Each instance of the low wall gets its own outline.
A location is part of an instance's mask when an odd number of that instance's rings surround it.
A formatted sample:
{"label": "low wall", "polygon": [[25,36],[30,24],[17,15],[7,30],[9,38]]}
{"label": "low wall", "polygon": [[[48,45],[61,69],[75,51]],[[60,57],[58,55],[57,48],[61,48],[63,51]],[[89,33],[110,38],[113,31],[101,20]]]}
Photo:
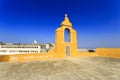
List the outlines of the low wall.
{"label": "low wall", "polygon": [[96,52],[79,52],[79,56],[83,56],[82,57],[84,56],[86,57],[93,56],[98,56]]}
{"label": "low wall", "polygon": [[53,58],[53,55],[47,54],[40,54],[36,53],[38,54],[22,54],[8,55],[0,56],[1,59],[0,60],[1,61],[13,62],[17,62],[28,61],[38,60],[45,59]]}
{"label": "low wall", "polygon": [[16,54],[8,55],[4,55],[0,56],[0,61],[9,62],[17,62],[30,61],[38,60],[49,59],[54,58],[58,58],[61,56],[56,56],[54,51],[54,47],[46,53],[36,53],[32,54],[34,53],[31,53],[27,54],[29,53],[25,54]]}
{"label": "low wall", "polygon": [[120,48],[98,48],[97,47],[96,52],[98,55],[99,56],[103,57],[107,57],[120,58]]}
{"label": "low wall", "polygon": [[98,56],[96,52],[84,52],[78,51],[78,53],[73,55],[73,57],[89,57],[94,56]]}
{"label": "low wall", "polygon": [[[55,53],[54,48],[52,49],[48,52],[46,53],[38,53],[32,54],[34,53],[28,54],[22,54],[8,55],[0,56],[0,61],[9,62],[17,62],[30,61],[39,60],[48,59],[59,58],[63,58],[67,56]],[[107,57],[120,58],[120,48],[98,48],[97,47],[96,52],[80,52],[80,51],[76,53],[72,53],[71,56],[72,57],[89,57],[96,56],[97,57],[98,56],[103,57]]]}
{"label": "low wall", "polygon": [[3,62],[17,62],[30,61],[41,60],[48,59],[59,58],[63,58],[63,56],[53,54],[45,53],[36,53],[34,54],[22,54],[8,55],[0,56],[0,61]]}
{"label": "low wall", "polygon": [[3,56],[5,55],[0,55],[0,61],[3,62],[8,62],[9,60],[9,56],[8,55],[6,56],[7,55]]}
{"label": "low wall", "polygon": [[79,50],[78,54],[75,55],[75,57],[88,57],[95,56],[106,57],[119,58],[120,58],[120,48],[96,48],[96,52],[80,52]]}

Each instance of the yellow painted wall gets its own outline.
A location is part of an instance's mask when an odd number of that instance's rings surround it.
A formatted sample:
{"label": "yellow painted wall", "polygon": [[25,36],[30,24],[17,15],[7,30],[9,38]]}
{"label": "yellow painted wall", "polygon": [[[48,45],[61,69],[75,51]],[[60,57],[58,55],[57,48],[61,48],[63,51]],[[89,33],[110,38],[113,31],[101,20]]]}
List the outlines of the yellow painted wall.
{"label": "yellow painted wall", "polygon": [[[55,50],[54,48],[52,49],[47,53],[42,53],[28,54],[23,54],[9,55],[0,56],[0,61],[9,62],[16,62],[31,61],[37,60],[50,59],[59,58],[63,58],[66,56],[64,55],[63,55],[55,53],[54,49]],[[91,56],[98,57],[107,57],[120,58],[120,48],[98,48],[97,47],[96,52],[79,52],[72,54],[71,58],[72,57],[93,57]]]}
{"label": "yellow painted wall", "polygon": [[9,60],[9,56],[7,54],[6,56],[2,55],[0,57],[0,62],[8,62]]}
{"label": "yellow painted wall", "polygon": [[103,57],[107,57],[120,58],[120,48],[97,48],[96,51],[98,55],[99,56]]}
{"label": "yellow painted wall", "polygon": [[32,54],[34,53],[28,54],[22,54],[8,55],[0,56],[0,61],[9,62],[17,62],[30,61],[41,60],[46,59],[59,58],[63,58],[61,56],[57,55],[51,50],[47,53],[36,53]]}

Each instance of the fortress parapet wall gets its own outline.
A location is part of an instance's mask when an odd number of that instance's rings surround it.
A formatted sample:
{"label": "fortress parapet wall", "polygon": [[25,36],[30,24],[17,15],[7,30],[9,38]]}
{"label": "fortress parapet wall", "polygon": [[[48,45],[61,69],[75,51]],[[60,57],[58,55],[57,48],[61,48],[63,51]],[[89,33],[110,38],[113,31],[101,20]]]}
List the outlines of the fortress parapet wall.
{"label": "fortress parapet wall", "polygon": [[103,57],[107,57],[120,58],[120,48],[97,48],[96,51],[97,55]]}
{"label": "fortress parapet wall", "polygon": [[[46,53],[43,53],[39,54],[41,53],[29,54],[22,54],[8,55],[4,55],[0,56],[0,61],[3,62],[17,62],[32,61],[39,60],[50,59],[61,58],[65,58],[66,56],[65,55],[57,54],[54,52],[54,48],[52,49]],[[109,57],[116,58],[120,58],[120,48],[98,48],[97,47],[96,52],[79,52],[74,54],[73,52],[71,56],[72,57],[94,57],[92,56],[97,57]]]}

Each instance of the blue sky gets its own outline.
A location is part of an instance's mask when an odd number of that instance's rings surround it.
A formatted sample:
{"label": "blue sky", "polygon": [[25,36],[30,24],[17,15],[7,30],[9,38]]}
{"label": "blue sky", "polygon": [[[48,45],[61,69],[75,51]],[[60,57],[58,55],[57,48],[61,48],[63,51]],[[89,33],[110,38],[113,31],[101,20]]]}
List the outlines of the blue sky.
{"label": "blue sky", "polygon": [[73,28],[77,31],[78,43],[78,47],[81,48],[87,48],[106,47],[120,47],[120,0],[0,0],[0,41],[14,43],[19,43],[17,42],[26,43],[32,43],[34,39],[35,40],[36,40],[40,43],[45,43],[54,42],[55,40],[55,32],[56,28],[58,28],[60,24],[63,20],[64,18],[64,14],[67,13],[69,18],[73,25]]}

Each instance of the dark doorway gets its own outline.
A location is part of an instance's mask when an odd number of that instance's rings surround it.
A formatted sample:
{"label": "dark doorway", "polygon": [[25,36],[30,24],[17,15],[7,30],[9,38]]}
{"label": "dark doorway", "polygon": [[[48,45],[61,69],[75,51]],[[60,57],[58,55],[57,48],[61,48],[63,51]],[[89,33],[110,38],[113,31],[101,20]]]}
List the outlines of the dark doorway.
{"label": "dark doorway", "polygon": [[66,56],[70,56],[70,46],[66,46],[65,50],[66,48]]}

